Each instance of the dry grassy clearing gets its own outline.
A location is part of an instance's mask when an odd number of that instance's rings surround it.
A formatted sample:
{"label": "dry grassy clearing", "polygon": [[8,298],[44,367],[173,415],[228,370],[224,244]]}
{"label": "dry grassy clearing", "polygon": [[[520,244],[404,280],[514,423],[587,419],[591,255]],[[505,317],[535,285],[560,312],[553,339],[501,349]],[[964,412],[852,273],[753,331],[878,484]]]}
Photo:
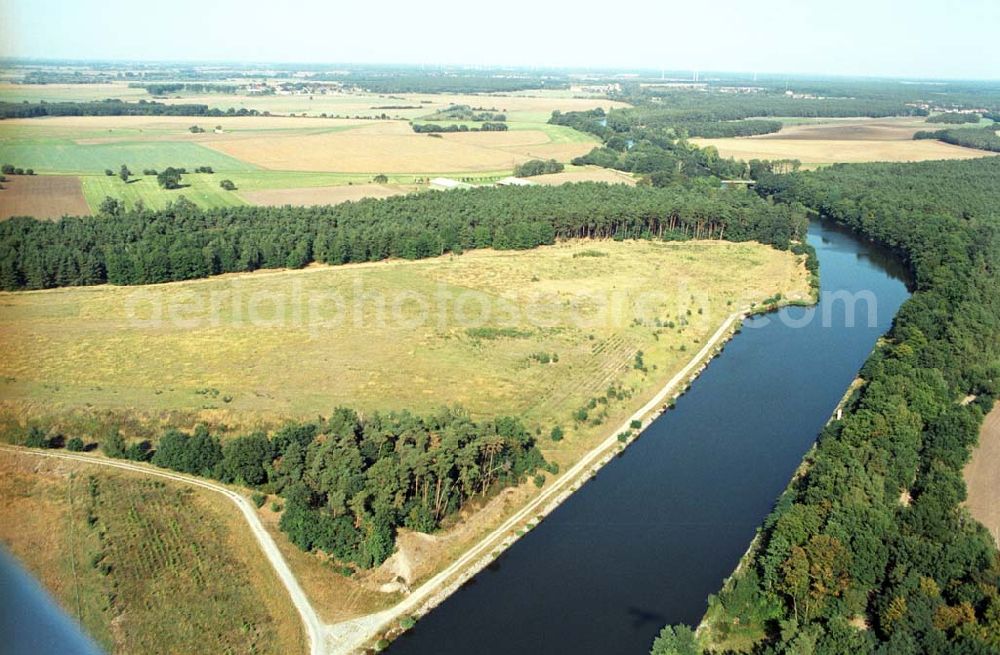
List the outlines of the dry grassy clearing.
{"label": "dry grassy clearing", "polygon": [[114,653],[292,653],[306,650],[300,620],[278,579],[246,529],[241,517],[218,495],[184,486],[92,465],[46,459],[7,451],[0,453],[0,541],[32,571],[65,608],[103,646]]}
{"label": "dry grassy clearing", "polygon": [[743,159],[799,159],[805,167],[842,162],[895,161],[917,161],[941,159],[964,159],[981,157],[990,154],[980,150],[965,148],[931,140],[913,141],[912,136],[916,131],[930,129],[922,120],[906,119],[860,119],[845,121],[808,123],[785,127],[778,133],[758,136],[715,139],[691,139],[699,146],[714,146],[722,156]]}
{"label": "dry grassy clearing", "polygon": [[968,489],[968,496],[966,504],[972,516],[988,528],[996,541],[1000,544],[1000,403],[997,403],[987,416],[981,428],[978,447],[974,451],[970,461],[965,468],[964,475]]}
{"label": "dry grassy clearing", "polygon": [[37,218],[52,219],[59,218],[65,215],[77,216],[90,214],[90,209],[83,195],[80,178],[71,176],[9,176],[6,182],[0,183],[0,220],[16,216],[32,216]]}
{"label": "dry grassy clearing", "polygon": [[[344,403],[364,410],[402,408],[424,411],[456,403],[481,416],[512,412],[544,426],[567,421],[572,411],[617,382],[639,395],[667,377],[734,308],[779,292],[798,297],[806,293],[805,271],[796,257],[757,244],[572,242],[525,252],[478,251],[419,262],[397,262],[253,274],[136,288],[93,287],[0,295],[0,337],[6,353],[0,365],[0,398],[10,419],[36,415],[59,417],[73,429],[92,429],[93,422],[129,416],[187,424],[199,419],[238,427],[290,417],[311,417]],[[498,336],[467,329],[481,327],[514,327],[518,332]],[[648,376],[632,369],[636,351],[644,350]],[[543,364],[532,357],[538,353],[557,354],[560,361]]]}

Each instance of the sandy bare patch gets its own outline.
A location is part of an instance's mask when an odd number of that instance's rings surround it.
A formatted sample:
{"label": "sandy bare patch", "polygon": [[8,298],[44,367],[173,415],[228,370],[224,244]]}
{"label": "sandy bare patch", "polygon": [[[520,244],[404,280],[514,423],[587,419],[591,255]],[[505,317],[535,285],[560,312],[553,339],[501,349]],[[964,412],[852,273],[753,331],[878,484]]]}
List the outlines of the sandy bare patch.
{"label": "sandy bare patch", "polygon": [[275,189],[246,192],[239,194],[249,202],[256,205],[273,206],[295,205],[296,206],[329,205],[369,198],[383,198],[406,193],[410,190],[404,187],[373,184],[360,184],[323,187]]}
{"label": "sandy bare patch", "polygon": [[574,182],[604,182],[613,184],[617,183],[635,186],[635,179],[628,174],[620,171],[596,167],[588,167],[584,169],[567,171],[561,173],[541,175],[530,178],[533,183],[554,186]]}
{"label": "sandy bare patch", "polygon": [[67,215],[78,216],[92,213],[82,193],[80,178],[73,176],[8,176],[7,181],[0,184],[0,221],[15,216],[32,216],[38,218],[55,219]]}
{"label": "sandy bare patch", "polygon": [[1000,544],[1000,401],[987,416],[981,428],[978,447],[974,450],[971,459],[965,468],[964,475],[968,489],[968,496],[966,504],[972,516],[986,526],[996,541]]}

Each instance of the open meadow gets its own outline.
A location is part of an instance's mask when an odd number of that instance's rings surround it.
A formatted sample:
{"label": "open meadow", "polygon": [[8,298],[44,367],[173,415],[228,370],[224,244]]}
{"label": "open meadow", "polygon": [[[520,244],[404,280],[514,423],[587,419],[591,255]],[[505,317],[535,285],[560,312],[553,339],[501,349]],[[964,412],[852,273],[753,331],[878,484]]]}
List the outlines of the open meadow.
{"label": "open meadow", "polygon": [[286,593],[238,514],[216,494],[174,483],[81,463],[39,458],[30,454],[5,451],[0,456],[0,542],[35,574],[63,607],[103,648],[112,653],[250,653],[304,652],[305,646],[300,620]]}
{"label": "open meadow", "polygon": [[[565,242],[525,252],[481,250],[419,262],[391,262],[225,276],[205,280],[140,287],[94,287],[0,294],[0,336],[7,352],[0,365],[0,400],[9,421],[47,415],[64,429],[92,432],[100,422],[192,425],[198,420],[238,429],[327,413],[335,406],[348,405],[363,410],[406,408],[421,413],[446,405],[463,405],[475,416],[515,413],[537,426],[571,425],[573,412],[619,384],[627,397],[645,395],[671,374],[732,311],[781,293],[787,298],[806,298],[808,288],[801,258],[754,243],[670,242]],[[609,413],[604,405],[590,408],[595,416]]]}
{"label": "open meadow", "polygon": [[785,126],[780,132],[757,136],[707,139],[697,138],[691,141],[702,147],[711,146],[716,148],[721,156],[746,160],[757,159],[798,159],[806,169],[836,163],[885,161],[896,162],[948,159],[966,159],[989,156],[985,151],[946,144],[935,140],[913,140],[913,134],[919,130],[938,129],[920,118],[887,118],[883,119],[827,119],[813,120],[801,119]]}

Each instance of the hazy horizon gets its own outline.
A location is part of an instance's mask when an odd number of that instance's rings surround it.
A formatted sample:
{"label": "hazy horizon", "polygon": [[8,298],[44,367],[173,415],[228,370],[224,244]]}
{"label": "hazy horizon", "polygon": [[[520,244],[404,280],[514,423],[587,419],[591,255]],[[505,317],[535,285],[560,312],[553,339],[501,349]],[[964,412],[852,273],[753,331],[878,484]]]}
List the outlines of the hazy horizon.
{"label": "hazy horizon", "polygon": [[683,3],[660,3],[644,0],[619,13],[605,3],[578,3],[564,8],[515,0],[495,9],[488,19],[476,20],[466,11],[419,7],[393,0],[374,8],[361,6],[336,7],[309,0],[286,12],[225,0],[208,4],[184,0],[165,5],[143,5],[140,11],[124,0],[65,2],[58,0],[0,0],[0,56],[7,58],[191,63],[352,64],[635,71],[705,71],[743,74],[970,80],[1000,79],[1000,63],[984,58],[984,51],[1000,21],[1000,2],[969,0],[959,12],[942,12],[940,2],[887,0],[845,0],[838,6],[813,7],[789,0],[767,0],[752,6],[733,0],[721,0],[709,8]]}

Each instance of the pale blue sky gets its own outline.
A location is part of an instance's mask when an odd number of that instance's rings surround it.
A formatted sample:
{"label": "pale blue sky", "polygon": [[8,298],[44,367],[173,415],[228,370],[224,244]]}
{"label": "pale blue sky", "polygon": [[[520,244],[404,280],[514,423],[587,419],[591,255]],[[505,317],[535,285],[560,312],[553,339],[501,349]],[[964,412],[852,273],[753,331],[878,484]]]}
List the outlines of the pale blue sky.
{"label": "pale blue sky", "polygon": [[392,0],[267,0],[98,0],[0,0],[0,55],[55,58],[317,62],[425,63],[679,69],[1000,79],[1000,0],[684,0],[659,0],[548,2],[541,0],[434,3]]}

